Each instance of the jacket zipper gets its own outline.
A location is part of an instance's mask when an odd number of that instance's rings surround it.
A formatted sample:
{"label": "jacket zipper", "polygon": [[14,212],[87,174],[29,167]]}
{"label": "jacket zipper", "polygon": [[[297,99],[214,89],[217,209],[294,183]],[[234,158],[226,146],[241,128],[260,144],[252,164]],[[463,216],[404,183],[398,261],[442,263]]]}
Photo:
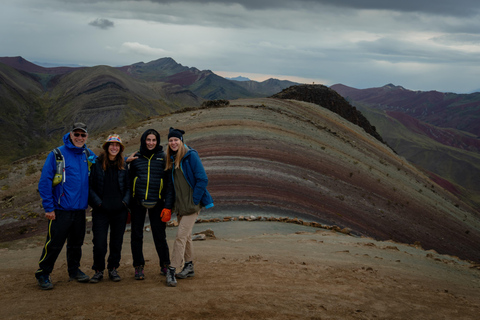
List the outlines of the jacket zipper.
{"label": "jacket zipper", "polygon": [[137,182],[138,177],[136,177],[134,178],[133,187],[133,197],[135,197],[136,182]]}
{"label": "jacket zipper", "polygon": [[149,181],[150,177],[150,172],[151,160],[154,155],[153,153],[152,156],[150,158],[146,158],[148,159],[148,165],[147,182],[146,189],[145,200],[149,199],[148,198]]}

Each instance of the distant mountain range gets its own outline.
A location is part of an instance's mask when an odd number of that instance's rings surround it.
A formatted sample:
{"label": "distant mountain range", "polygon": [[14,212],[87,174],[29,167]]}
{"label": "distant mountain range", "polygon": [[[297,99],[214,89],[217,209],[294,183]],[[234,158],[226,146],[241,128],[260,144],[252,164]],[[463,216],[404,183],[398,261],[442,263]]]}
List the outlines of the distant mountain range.
{"label": "distant mountain range", "polygon": [[208,70],[201,71],[195,68],[184,67],[170,58],[164,58],[146,63],[141,63],[120,67],[99,66],[91,67],[56,67],[46,68],[32,63],[20,57],[2,57],[0,61],[0,112],[2,128],[0,132],[0,146],[9,150],[0,157],[0,163],[7,163],[48,149],[58,144],[63,133],[67,131],[73,121],[84,121],[88,124],[92,133],[104,132],[116,127],[130,125],[140,120],[165,114],[185,108],[199,107],[203,101],[217,99],[234,99],[246,97],[262,97],[270,95],[296,83],[271,79],[263,82],[247,81],[240,82],[225,79]]}
{"label": "distant mountain range", "polygon": [[240,81],[252,81],[249,78],[241,76],[237,76],[239,77],[227,78],[229,77],[225,78],[229,80]]}
{"label": "distant mountain range", "polygon": [[274,95],[299,83],[270,79],[262,82],[229,80],[221,77],[211,71],[182,66],[170,58],[164,58],[146,63],[142,62],[120,67],[99,66],[91,67],[43,67],[19,57],[0,57],[0,148],[10,151],[0,155],[0,164],[4,164],[48,150],[62,142],[60,138],[69,128],[73,121],[84,121],[89,125],[92,135],[102,134],[120,127],[134,126],[140,121],[186,110],[198,108],[207,100],[272,97],[299,100],[314,103],[336,112],[349,121],[358,125],[377,139],[384,142],[400,155],[428,172],[432,179],[475,207],[480,208],[480,139],[480,93],[464,94],[413,91],[390,84],[380,88],[356,89],[339,84],[329,87],[342,96],[322,100],[317,87],[308,88],[304,86],[284,91],[281,97]]}
{"label": "distant mountain range", "polygon": [[397,152],[408,160],[430,172],[432,178],[454,193],[462,197],[468,197],[480,209],[480,131],[480,93],[464,94],[445,93],[434,91],[425,92],[408,90],[402,87],[389,84],[379,88],[357,89],[338,84],[330,87],[340,94],[365,115],[388,144]]}
{"label": "distant mountain range", "polygon": [[47,68],[62,67],[70,67],[75,68],[84,67],[86,66],[75,64],[67,64],[53,63],[43,62],[33,61],[33,64],[35,64],[39,66]]}

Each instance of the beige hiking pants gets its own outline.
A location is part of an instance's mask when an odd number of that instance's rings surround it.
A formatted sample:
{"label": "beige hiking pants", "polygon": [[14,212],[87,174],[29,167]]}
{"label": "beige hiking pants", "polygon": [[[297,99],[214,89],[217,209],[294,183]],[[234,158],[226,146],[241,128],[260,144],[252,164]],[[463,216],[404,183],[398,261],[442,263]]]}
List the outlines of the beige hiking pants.
{"label": "beige hiking pants", "polygon": [[178,223],[179,223],[177,232],[173,247],[171,263],[171,266],[175,268],[179,272],[180,272],[185,262],[193,261],[194,251],[193,253],[192,233],[193,227],[197,218],[198,218],[200,212],[198,212],[193,214],[185,216],[181,216],[177,217]]}

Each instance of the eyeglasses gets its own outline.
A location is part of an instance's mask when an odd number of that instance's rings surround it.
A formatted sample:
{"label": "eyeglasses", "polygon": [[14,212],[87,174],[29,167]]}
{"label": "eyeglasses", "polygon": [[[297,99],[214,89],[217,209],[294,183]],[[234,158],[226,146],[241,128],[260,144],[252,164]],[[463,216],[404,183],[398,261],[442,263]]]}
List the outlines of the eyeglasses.
{"label": "eyeglasses", "polygon": [[84,138],[88,135],[84,133],[73,133],[75,137],[77,137],[82,136],[80,137]]}

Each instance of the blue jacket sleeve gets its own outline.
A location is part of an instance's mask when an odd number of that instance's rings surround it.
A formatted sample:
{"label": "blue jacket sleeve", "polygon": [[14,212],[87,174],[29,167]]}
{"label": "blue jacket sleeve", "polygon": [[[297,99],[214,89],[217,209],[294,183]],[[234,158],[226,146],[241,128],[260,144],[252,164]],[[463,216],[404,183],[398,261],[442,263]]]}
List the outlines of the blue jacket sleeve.
{"label": "blue jacket sleeve", "polygon": [[56,162],[55,157],[53,152],[50,152],[46,160],[42,169],[42,173],[38,184],[38,188],[40,195],[42,199],[42,204],[45,212],[51,212],[55,210],[54,188],[61,188],[61,184],[57,185],[56,187],[52,187],[53,178],[56,172]]}
{"label": "blue jacket sleeve", "polygon": [[202,163],[197,153],[196,152],[191,154],[190,160],[190,164],[193,175],[194,180],[193,193],[193,201],[195,205],[199,204],[206,190],[208,183],[208,178]]}

